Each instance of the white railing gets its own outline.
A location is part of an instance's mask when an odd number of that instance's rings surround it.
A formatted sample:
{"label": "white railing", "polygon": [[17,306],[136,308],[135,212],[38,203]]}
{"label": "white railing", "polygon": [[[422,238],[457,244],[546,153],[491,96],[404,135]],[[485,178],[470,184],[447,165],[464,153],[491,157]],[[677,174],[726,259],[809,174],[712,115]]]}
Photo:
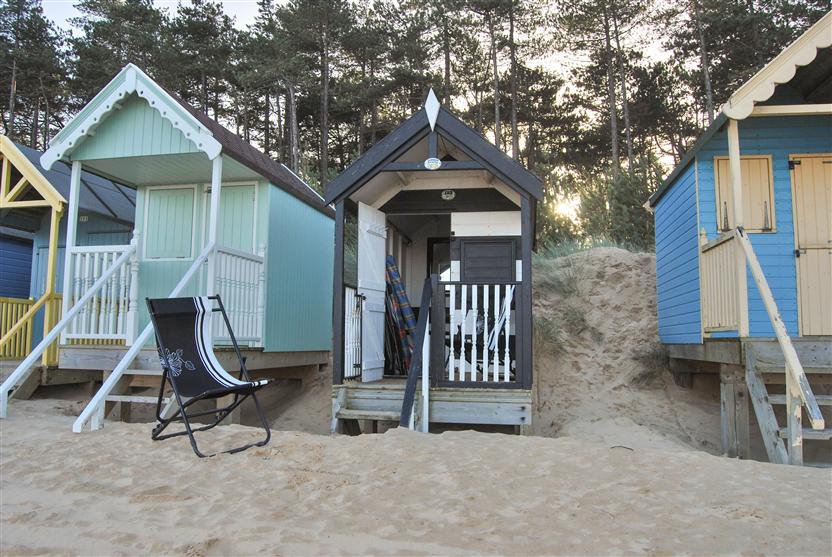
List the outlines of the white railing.
{"label": "white railing", "polygon": [[[225,247],[218,247],[216,251],[216,259],[214,267],[216,271],[215,287],[223,302],[236,338],[240,343],[258,344],[262,342],[265,298],[265,270],[264,257]],[[231,340],[220,313],[214,315],[213,331],[215,340],[226,341]]]}
{"label": "white railing", "polygon": [[[135,295],[138,269],[131,260],[124,260],[109,277],[103,286],[86,302],[80,305],[80,310],[71,321],[61,337],[63,343],[68,339],[123,340],[128,342],[132,340],[136,306],[136,300],[131,298],[131,293]],[[69,297],[69,307],[76,306],[81,298],[106,270],[110,268],[121,255],[130,250],[131,246],[97,246],[75,247],[69,249],[70,291],[63,294]]]}
{"label": "white railing", "polygon": [[773,295],[751,244],[743,228],[738,226],[732,233],[737,240],[740,249],[755,281],[785,360],[788,456],[790,464],[802,464],[802,451],[803,437],[802,414],[804,406],[812,429],[819,430],[824,429],[825,421],[807,377],[781,317]]}
{"label": "white railing", "polygon": [[349,380],[355,379],[361,377],[361,318],[363,295],[359,295],[354,287],[350,286],[345,286],[344,300],[345,316],[344,331],[345,335],[344,366],[344,379]]}
{"label": "white railing", "polygon": [[442,282],[440,292],[444,291],[446,300],[446,318],[448,325],[445,369],[443,375],[449,381],[496,382],[507,383],[515,380],[514,357],[512,343],[516,319],[513,308],[516,284],[474,284],[458,282],[450,283]]}
{"label": "white railing", "polygon": [[136,252],[136,241],[134,240],[127,248],[95,281],[90,287],[77,301],[76,305],[70,308],[63,317],[7,378],[0,387],[0,418],[5,418],[7,415],[9,395],[14,388],[28,377],[33,370],[33,366],[41,356],[75,318],[89,301],[100,292],[110,279]]}
{"label": "white railing", "polygon": [[[88,423],[91,431],[99,429],[103,426],[106,397],[108,397],[123,375],[125,370],[129,367],[142,348],[151,338],[154,332],[153,325],[151,321],[138,336],[130,348],[75,421],[72,427],[74,433],[81,433]],[[175,297],[179,295],[206,262],[214,249],[214,244],[208,244],[193,262],[191,266],[167,297]]]}

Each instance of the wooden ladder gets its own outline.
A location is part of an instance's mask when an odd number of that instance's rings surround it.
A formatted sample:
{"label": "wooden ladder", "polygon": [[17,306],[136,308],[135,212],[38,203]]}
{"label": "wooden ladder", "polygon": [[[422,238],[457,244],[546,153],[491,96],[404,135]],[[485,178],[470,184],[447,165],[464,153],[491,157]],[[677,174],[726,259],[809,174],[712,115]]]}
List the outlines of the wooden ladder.
{"label": "wooden ladder", "polygon": [[[771,394],[768,386],[783,384],[785,362],[782,352],[776,342],[766,341],[751,341],[744,344],[745,356],[745,377],[748,390],[770,462],[784,464],[829,466],[830,462],[805,463],[803,457],[803,440],[822,441],[828,443],[832,453],[832,428],[816,429],[803,427],[801,406],[789,392],[788,380],[785,393]],[[795,341],[795,347],[813,391],[824,384],[832,384],[832,344],[828,341]],[[832,406],[832,395],[819,394],[814,397],[819,407],[826,409]],[[785,408],[786,425],[781,427],[775,408]]]}

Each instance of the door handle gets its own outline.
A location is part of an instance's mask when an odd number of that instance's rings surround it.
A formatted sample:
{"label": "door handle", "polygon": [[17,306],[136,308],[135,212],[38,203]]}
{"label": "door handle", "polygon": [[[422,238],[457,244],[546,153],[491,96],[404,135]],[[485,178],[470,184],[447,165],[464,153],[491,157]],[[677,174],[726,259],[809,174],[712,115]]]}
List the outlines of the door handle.
{"label": "door handle", "polygon": [[795,257],[799,258],[801,255],[802,254],[806,254],[808,250],[804,249],[798,248],[794,250],[794,253]]}

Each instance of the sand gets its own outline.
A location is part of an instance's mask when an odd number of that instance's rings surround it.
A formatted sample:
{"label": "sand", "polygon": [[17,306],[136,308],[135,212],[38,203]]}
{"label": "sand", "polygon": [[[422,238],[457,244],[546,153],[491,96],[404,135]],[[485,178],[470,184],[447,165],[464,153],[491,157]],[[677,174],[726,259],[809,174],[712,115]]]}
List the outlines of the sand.
{"label": "sand", "polygon": [[[832,475],[828,470],[798,468],[727,459],[695,451],[613,448],[572,438],[553,439],[472,432],[448,432],[438,435],[423,435],[398,428],[381,435],[331,437],[278,431],[268,447],[206,460],[195,459],[185,439],[151,442],[149,424],[108,423],[103,431],[79,435],[70,433],[71,416],[61,415],[61,403],[42,400],[15,403],[11,419],[2,422],[0,488],[2,492],[0,550],[3,555],[246,555],[415,554],[521,555],[706,554],[829,555],[832,549],[830,494]],[[214,447],[257,435],[257,430],[242,426],[224,426],[208,438]]]}
{"label": "sand", "polygon": [[[465,430],[423,435],[400,429],[358,437],[328,436],[331,384],[327,371],[312,377],[303,385],[286,383],[265,397],[275,431],[269,446],[199,461],[184,439],[151,442],[149,424],[108,422],[101,432],[75,435],[69,429],[81,403],[48,399],[12,402],[9,420],[0,421],[0,555],[317,555],[456,554],[479,555],[832,555],[832,471],[726,459],[719,454],[718,383],[698,378],[692,390],[674,386],[657,344],[652,256],[613,249],[598,249],[564,258],[536,271],[575,278],[536,286],[535,314],[559,325],[559,335],[537,335],[535,438]],[[203,435],[206,451],[239,444],[262,433],[245,426],[224,426]]]}

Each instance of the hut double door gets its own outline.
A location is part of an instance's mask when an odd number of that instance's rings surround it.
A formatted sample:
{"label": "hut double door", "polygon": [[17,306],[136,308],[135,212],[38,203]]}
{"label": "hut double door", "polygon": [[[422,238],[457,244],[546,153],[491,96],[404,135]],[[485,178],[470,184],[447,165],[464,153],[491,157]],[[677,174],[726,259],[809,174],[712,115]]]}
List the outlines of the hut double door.
{"label": "hut double door", "polygon": [[832,155],[793,156],[793,176],[795,215],[796,257],[801,334],[806,336],[823,335],[832,335],[832,289],[830,285],[832,274]]}
{"label": "hut double door", "polygon": [[363,297],[361,320],[361,376],[363,382],[380,380],[383,376],[385,360],[384,347],[385,305],[386,300],[385,261],[387,229],[386,214],[368,205],[358,202],[358,237],[357,286],[358,294]]}

